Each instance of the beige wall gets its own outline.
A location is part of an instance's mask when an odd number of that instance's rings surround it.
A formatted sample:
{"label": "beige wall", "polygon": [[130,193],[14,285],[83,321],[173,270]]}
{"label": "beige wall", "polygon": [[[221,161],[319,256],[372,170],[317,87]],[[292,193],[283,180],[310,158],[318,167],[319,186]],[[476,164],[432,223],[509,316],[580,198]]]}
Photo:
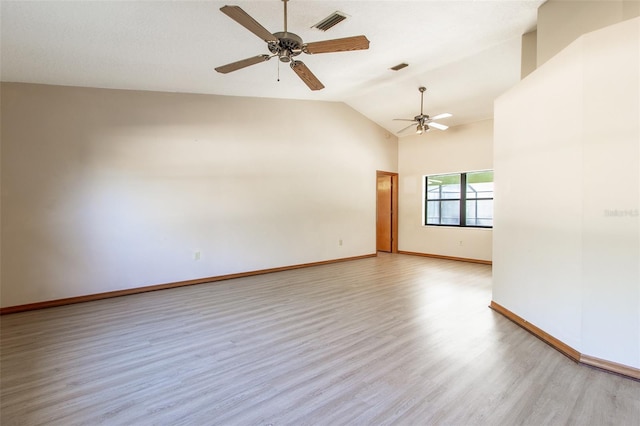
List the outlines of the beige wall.
{"label": "beige wall", "polygon": [[584,354],[640,369],[640,18],[620,23],[583,36],[534,72],[496,101],[494,151],[496,191],[494,241],[494,275],[493,298],[498,303]]}
{"label": "beige wall", "polygon": [[1,299],[2,307],[129,288],[375,253],[375,170],[397,171],[397,139],[343,103],[279,100],[79,88],[3,83],[1,100],[2,122],[2,268]]}
{"label": "beige wall", "polygon": [[602,0],[598,1],[588,0],[547,0],[538,10],[538,16],[537,29],[538,33],[537,44],[537,65],[539,66],[544,63],[583,34],[629,19],[640,16],[640,2],[636,0]]}
{"label": "beige wall", "polygon": [[521,41],[521,78],[525,77],[537,68],[537,31],[533,31],[523,35]]}
{"label": "beige wall", "polygon": [[423,196],[425,175],[492,169],[493,120],[486,120],[466,125],[453,127],[443,132],[434,129],[428,133],[421,136],[411,136],[400,139],[398,156],[400,181],[399,198],[399,250],[472,259],[492,260],[492,229],[423,226]]}

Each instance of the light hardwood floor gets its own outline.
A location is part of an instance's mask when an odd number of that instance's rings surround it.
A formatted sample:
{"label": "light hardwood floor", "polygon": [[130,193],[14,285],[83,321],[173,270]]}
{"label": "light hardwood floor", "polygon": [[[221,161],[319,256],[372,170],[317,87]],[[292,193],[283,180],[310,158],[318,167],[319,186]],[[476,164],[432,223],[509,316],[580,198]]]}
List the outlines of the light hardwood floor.
{"label": "light hardwood floor", "polygon": [[640,425],[640,382],[577,364],[487,307],[491,298],[491,266],[402,255],[381,254],[372,258],[3,316],[1,320],[1,425],[327,425],[424,425],[439,424],[462,425]]}

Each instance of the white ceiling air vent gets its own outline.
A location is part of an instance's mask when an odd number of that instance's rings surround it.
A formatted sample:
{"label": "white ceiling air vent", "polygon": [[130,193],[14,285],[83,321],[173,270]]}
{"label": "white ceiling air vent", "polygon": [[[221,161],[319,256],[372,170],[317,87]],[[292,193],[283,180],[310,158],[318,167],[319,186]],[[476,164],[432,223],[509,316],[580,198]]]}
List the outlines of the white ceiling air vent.
{"label": "white ceiling air vent", "polygon": [[326,31],[339,23],[343,21],[347,18],[347,15],[338,11],[337,11],[332,14],[326,18],[311,27],[316,28],[322,31]]}
{"label": "white ceiling air vent", "polygon": [[397,71],[398,71],[408,66],[408,64],[406,63],[401,63],[397,65],[390,68],[390,70]]}

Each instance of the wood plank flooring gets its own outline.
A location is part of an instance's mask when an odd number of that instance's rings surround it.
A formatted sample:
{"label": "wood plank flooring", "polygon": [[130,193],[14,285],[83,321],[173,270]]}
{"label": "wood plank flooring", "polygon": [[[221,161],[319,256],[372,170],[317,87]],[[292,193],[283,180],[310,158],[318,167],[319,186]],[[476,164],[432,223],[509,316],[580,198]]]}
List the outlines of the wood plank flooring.
{"label": "wood plank flooring", "polygon": [[1,317],[0,388],[0,421],[2,425],[430,425],[640,425],[640,382],[578,365],[487,307],[491,298],[491,266],[412,256],[380,253],[378,257],[9,315]]}

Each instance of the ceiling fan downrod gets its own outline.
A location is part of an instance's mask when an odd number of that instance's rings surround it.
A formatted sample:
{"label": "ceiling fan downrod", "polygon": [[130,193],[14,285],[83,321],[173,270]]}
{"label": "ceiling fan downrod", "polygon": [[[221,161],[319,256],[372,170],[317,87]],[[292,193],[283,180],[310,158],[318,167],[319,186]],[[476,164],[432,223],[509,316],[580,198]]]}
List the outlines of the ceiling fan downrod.
{"label": "ceiling fan downrod", "polygon": [[420,114],[421,116],[424,115],[423,112],[423,106],[424,92],[426,91],[426,87],[422,87],[424,86],[418,88],[421,93],[421,107]]}
{"label": "ceiling fan downrod", "polygon": [[288,0],[282,0],[284,3],[284,30],[285,36],[288,31],[287,28],[287,4]]}

